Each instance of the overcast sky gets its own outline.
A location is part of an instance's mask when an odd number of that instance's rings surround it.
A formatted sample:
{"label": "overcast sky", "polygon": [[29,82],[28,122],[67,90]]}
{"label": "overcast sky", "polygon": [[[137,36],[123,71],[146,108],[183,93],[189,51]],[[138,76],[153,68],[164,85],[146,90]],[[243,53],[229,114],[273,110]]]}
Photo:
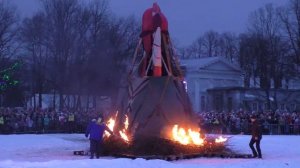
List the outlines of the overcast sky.
{"label": "overcast sky", "polygon": [[[213,30],[220,32],[220,33],[228,31],[238,33],[245,32],[249,13],[268,3],[272,3],[277,6],[286,4],[288,0],[109,0],[111,10],[118,16],[124,16],[135,15],[140,19],[144,10],[151,6],[153,2],[157,2],[169,20],[169,30],[172,37],[180,46],[185,46],[190,44],[198,37],[206,31]],[[37,10],[39,6],[38,0],[9,0],[18,6],[21,16],[29,16]]]}

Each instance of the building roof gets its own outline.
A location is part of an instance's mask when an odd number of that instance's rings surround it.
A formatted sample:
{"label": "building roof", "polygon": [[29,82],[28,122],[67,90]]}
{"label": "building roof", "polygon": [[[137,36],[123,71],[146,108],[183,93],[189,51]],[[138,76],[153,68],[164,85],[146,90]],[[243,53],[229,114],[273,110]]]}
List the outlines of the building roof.
{"label": "building roof", "polygon": [[[264,89],[260,88],[256,88],[252,87],[248,88],[244,87],[217,87],[209,89],[206,90],[210,92],[213,91],[242,91],[251,90],[264,91]],[[271,88],[270,91],[283,91],[298,92],[300,93],[300,89],[281,89],[283,88],[277,89]]]}
{"label": "building roof", "polygon": [[204,57],[206,58],[190,59],[184,59],[180,60],[180,64],[181,66],[185,66],[189,69],[203,69],[215,63],[220,62],[221,62],[234,69],[235,70],[239,71],[241,70],[239,66],[233,63],[232,63],[225,59],[221,57]]}

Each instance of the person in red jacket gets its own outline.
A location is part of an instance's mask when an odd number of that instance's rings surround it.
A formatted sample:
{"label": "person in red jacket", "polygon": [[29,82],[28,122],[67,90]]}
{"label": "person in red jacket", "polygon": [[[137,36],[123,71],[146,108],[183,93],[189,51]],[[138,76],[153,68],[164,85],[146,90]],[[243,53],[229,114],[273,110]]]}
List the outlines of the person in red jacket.
{"label": "person in red jacket", "polygon": [[[257,119],[257,117],[256,115],[252,115],[250,118],[251,122],[251,131],[252,137],[249,143],[249,145],[251,149],[253,154],[253,158],[259,157],[257,158],[262,158],[261,150],[260,146],[260,142],[262,138],[262,134],[261,127]],[[254,147],[254,142],[256,145],[256,150]]]}

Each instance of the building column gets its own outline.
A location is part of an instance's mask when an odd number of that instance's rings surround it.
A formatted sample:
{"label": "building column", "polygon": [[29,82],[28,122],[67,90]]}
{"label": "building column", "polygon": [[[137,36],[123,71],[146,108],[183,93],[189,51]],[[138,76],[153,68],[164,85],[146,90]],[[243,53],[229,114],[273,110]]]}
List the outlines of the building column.
{"label": "building column", "polygon": [[197,80],[195,80],[195,90],[194,88],[195,92],[195,105],[194,108],[195,106],[195,111],[198,112],[200,112],[200,94],[199,81]]}

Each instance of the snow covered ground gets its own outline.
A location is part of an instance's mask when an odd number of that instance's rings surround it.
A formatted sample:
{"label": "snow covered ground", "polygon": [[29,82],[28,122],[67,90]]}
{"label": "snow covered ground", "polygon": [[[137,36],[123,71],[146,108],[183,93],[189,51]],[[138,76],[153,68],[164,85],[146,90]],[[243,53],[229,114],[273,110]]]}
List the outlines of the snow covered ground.
{"label": "snow covered ground", "polygon": [[[74,168],[99,167],[106,167],[113,168],[118,167],[127,168],[158,168],[162,167],[167,168],[171,167],[180,168],[203,168],[228,167],[235,168],[239,167],[248,168],[263,168],[267,167],[272,168],[300,168],[300,136],[264,136],[261,143],[263,155],[263,159],[240,159],[202,158],[170,162],[159,160],[151,160],[137,159],[133,160],[129,159],[103,157],[105,158],[89,160],[87,156],[74,156],[72,152],[74,150],[88,149],[88,140],[81,134],[45,134],[43,135],[0,135],[0,168],[43,168],[70,167]],[[230,148],[241,153],[250,153],[248,142],[251,136],[242,135],[232,136],[229,142]]]}

